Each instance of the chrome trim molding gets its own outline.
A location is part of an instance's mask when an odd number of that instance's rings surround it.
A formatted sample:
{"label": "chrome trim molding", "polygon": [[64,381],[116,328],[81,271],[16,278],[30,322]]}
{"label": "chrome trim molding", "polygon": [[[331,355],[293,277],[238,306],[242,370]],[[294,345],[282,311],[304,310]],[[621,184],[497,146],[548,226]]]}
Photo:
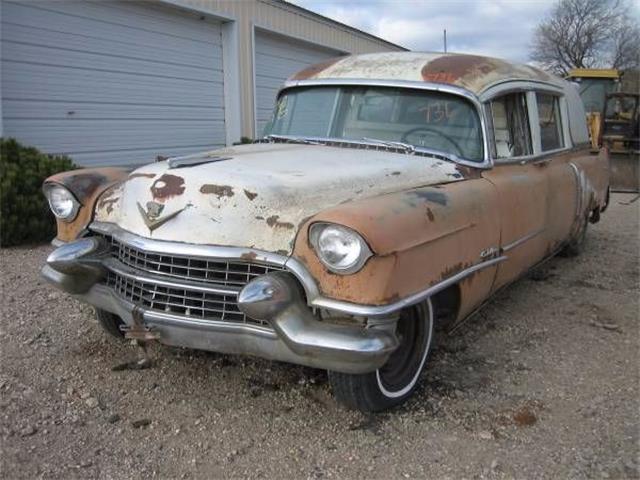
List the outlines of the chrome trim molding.
{"label": "chrome trim molding", "polygon": [[526,235],[502,247],[501,250],[503,252],[507,252],[515,248],[529,240],[537,236],[545,231],[545,228],[541,228]]}
{"label": "chrome trim molding", "polygon": [[284,91],[292,88],[310,86],[371,86],[415,89],[440,92],[461,96],[470,101],[475,107],[481,124],[481,128],[483,136],[483,162],[477,162],[461,159],[455,161],[457,163],[477,168],[492,168],[493,162],[489,151],[488,136],[488,129],[483,107],[476,94],[462,87],[438,83],[419,81],[388,80],[376,79],[343,79],[330,78],[326,79],[301,80],[286,81],[283,86],[278,92],[277,97],[279,97]]}
{"label": "chrome trim molding", "polygon": [[244,259],[249,255],[252,261],[268,263],[282,267],[287,260],[287,256],[251,248],[207,245],[157,240],[136,235],[129,232],[112,223],[94,222],[89,226],[90,230],[113,237],[120,242],[130,246],[154,253],[172,255],[182,255],[203,258],[215,258],[223,260]]}
{"label": "chrome trim molding", "polygon": [[569,166],[571,167],[574,174],[576,178],[576,209],[575,216],[576,220],[579,219],[582,211],[582,204],[583,192],[584,188],[582,176],[579,168],[574,162],[569,162]]}
{"label": "chrome trim molding", "polygon": [[507,256],[501,256],[477,264],[462,271],[433,286],[390,304],[377,306],[369,305],[363,305],[320,297],[314,299],[309,303],[313,306],[320,308],[324,308],[353,315],[369,317],[386,316],[394,313],[405,308],[421,302],[472,274],[478,271],[506,260]]}

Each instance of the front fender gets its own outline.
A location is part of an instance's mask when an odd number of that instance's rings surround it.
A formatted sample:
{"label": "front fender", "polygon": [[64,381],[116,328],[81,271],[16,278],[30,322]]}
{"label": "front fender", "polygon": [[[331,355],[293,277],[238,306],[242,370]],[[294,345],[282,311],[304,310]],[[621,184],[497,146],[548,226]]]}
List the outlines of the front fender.
{"label": "front fender", "polygon": [[57,241],[68,242],[77,238],[92,220],[95,203],[100,195],[108,188],[126,179],[130,170],[123,168],[85,168],[59,173],[49,177],[44,181],[44,185],[49,184],[59,184],[70,190],[80,204],[77,216],[69,222],[56,218],[57,226]]}
{"label": "front fender", "polygon": [[[301,229],[296,240],[294,254],[307,268],[316,280],[322,294],[330,298],[368,305],[383,305],[419,292],[485,260],[481,254],[498,249],[500,242],[500,224],[497,195],[494,186],[480,178],[433,187],[423,187],[347,203],[324,211],[310,219]],[[328,271],[319,261],[308,240],[309,225],[318,221],[338,223],[359,231],[375,254],[358,273],[348,275],[338,275]],[[469,290],[468,302],[476,303],[488,295],[492,285],[494,268],[479,272],[464,283],[464,291]]]}

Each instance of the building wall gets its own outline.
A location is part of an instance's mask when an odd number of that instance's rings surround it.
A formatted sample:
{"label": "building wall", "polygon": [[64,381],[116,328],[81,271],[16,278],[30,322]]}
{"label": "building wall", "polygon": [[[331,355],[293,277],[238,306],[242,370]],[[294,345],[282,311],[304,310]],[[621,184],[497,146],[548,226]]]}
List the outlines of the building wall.
{"label": "building wall", "polygon": [[215,16],[234,24],[233,28],[238,54],[238,72],[240,108],[242,113],[241,134],[251,138],[255,138],[254,85],[253,61],[254,57],[254,28],[256,27],[347,53],[355,54],[385,51],[401,51],[403,48],[367,34],[329,20],[279,0],[161,0],[166,3]]}

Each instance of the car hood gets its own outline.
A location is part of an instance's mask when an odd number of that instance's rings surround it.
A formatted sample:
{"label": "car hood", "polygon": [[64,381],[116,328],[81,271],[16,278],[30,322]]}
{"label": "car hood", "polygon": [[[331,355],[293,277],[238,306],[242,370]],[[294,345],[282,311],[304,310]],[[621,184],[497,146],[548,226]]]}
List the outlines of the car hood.
{"label": "car hood", "polygon": [[290,254],[299,226],[312,216],[337,204],[417,187],[463,180],[456,164],[435,158],[382,151],[314,145],[284,144],[255,144],[222,149],[184,157],[189,165],[170,168],[170,160],[143,166],[131,173],[126,181],[106,191],[96,204],[95,221],[113,223],[134,234],[155,239],[200,244],[247,247],[284,254]]}

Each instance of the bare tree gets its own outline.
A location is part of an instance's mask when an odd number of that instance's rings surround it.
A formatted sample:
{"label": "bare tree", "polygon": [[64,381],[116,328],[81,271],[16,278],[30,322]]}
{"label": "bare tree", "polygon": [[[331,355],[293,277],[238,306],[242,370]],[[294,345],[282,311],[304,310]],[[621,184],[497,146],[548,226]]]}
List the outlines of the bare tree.
{"label": "bare tree", "polygon": [[637,68],[640,62],[640,27],[627,0],[559,0],[548,16],[539,24],[535,32],[530,54],[530,58],[556,74],[566,75],[571,68]]}

